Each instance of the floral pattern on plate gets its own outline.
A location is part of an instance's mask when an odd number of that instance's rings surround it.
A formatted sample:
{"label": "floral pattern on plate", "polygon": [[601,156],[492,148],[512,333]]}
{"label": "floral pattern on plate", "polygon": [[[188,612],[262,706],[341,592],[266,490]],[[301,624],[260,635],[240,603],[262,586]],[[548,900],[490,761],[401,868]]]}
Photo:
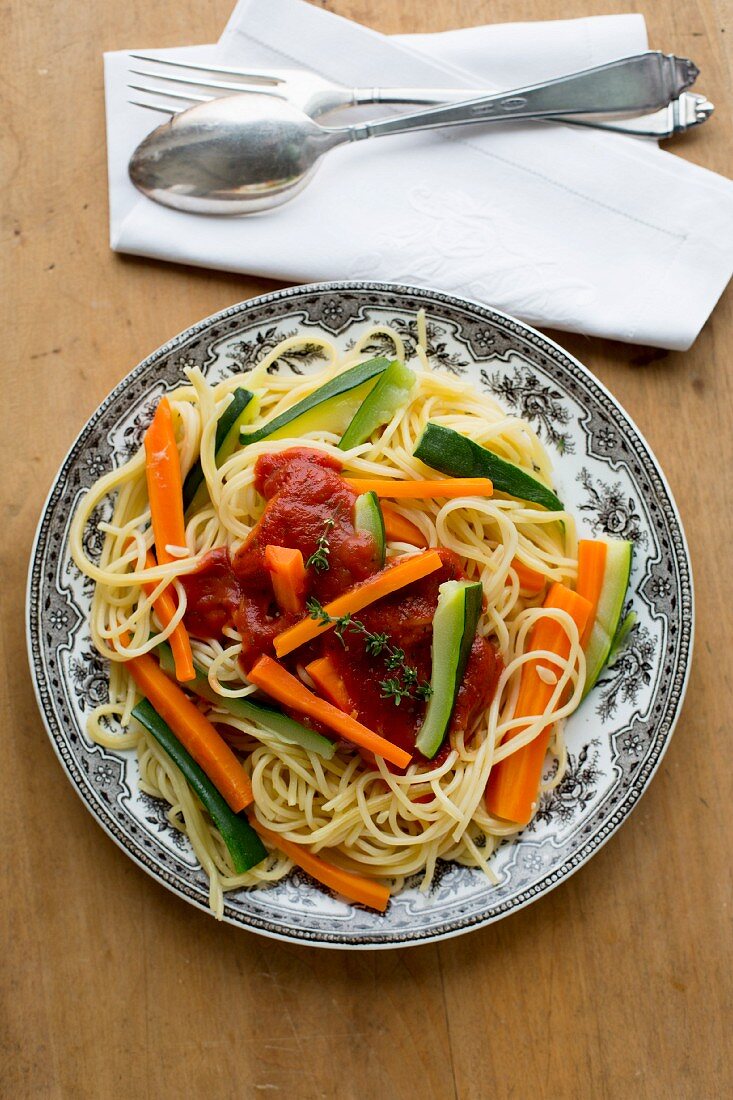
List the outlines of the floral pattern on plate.
{"label": "floral pattern on plate", "polygon": [[[303,331],[334,341],[344,353],[373,325],[391,325],[402,335],[408,356],[414,356],[417,309],[426,309],[430,362],[472,380],[517,414],[528,418],[555,456],[556,489],[578,517],[581,532],[633,538],[635,547],[628,601],[637,618],[627,646],[566,725],[569,759],[568,775],[542,800],[534,822],[492,858],[500,882],[494,887],[477,870],[440,863],[432,889],[423,895],[415,879],[380,916],[332,897],[299,872],[266,889],[243,889],[227,896],[225,920],[264,934],[326,946],[363,948],[401,946],[462,933],[494,921],[541,897],[589,859],[630,813],[659,764],[681,707],[690,663],[693,617],[693,591],[685,539],[672,495],[648,446],[620,406],[580,363],[532,328],[490,308],[446,294],[400,285],[360,282],[296,287],[237,304],[181,333],[138,365],[111,393],[83,429],[58,472],[41,518],[32,555],[27,604],[29,657],[38,699],[51,741],[75,789],[103,828],[140,866],[180,896],[206,910],[209,887],[187,841],[168,821],[164,806],[140,791],[135,754],[112,752],[90,742],[84,730],[89,706],[106,698],[108,669],[93,651],[87,623],[91,589],[72,564],[68,550],[69,519],[80,497],[102,470],[126,459],[138,444],[159,395],[180,382],[183,366],[198,365],[212,380],[251,368],[283,335]],[[272,368],[295,378],[321,363],[316,339],[299,354],[288,354]]]}

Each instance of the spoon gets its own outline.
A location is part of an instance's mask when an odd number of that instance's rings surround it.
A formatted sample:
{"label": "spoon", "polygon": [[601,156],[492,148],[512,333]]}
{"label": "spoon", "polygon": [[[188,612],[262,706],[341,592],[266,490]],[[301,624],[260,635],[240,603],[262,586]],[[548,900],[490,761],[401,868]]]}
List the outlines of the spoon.
{"label": "spoon", "polygon": [[208,214],[244,214],[276,207],[296,196],[311,179],[321,158],[332,148],[348,142],[426,129],[490,121],[549,118],[570,114],[633,114],[663,107],[693,83],[699,70],[688,60],[652,51],[519,90],[479,97],[459,103],[340,128],[323,127],[289,101],[255,93],[218,98],[179,113],[148,135],[135,150],[128,169],[133,184],[152,200],[185,212]]}

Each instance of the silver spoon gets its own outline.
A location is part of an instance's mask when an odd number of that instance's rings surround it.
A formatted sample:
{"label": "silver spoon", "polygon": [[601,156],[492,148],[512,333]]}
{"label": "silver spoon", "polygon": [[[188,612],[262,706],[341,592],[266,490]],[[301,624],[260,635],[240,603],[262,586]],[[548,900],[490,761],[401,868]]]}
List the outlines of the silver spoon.
{"label": "silver spoon", "polygon": [[699,72],[691,61],[656,52],[647,53],[518,90],[480,97],[464,102],[342,128],[324,128],[291,103],[268,95],[248,94],[215,99],[181,112],[147,136],[134,152],[129,167],[131,181],[150,199],[179,210],[207,214],[244,214],[276,207],[298,194],[310,180],[322,156],[337,145],[369,138],[470,123],[516,119],[551,118],[569,114],[633,114],[663,107],[693,83]]}

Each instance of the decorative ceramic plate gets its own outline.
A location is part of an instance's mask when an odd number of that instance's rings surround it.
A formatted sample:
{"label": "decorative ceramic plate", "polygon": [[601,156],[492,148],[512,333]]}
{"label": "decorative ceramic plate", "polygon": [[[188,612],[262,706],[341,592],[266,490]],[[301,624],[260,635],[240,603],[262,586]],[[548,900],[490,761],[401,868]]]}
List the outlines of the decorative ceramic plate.
{"label": "decorative ceramic plate", "polygon": [[[87,622],[91,589],[69,558],[69,520],[82,493],[98,476],[136,450],[160,394],[179,383],[183,366],[198,365],[211,380],[251,368],[278,340],[304,330],[333,339],[344,352],[367,327],[385,323],[401,332],[409,357],[414,355],[417,309],[427,310],[430,361],[496,396],[506,407],[531,423],[554,458],[556,486],[586,535],[609,535],[633,540],[635,551],[628,601],[638,616],[627,646],[568,723],[569,771],[558,787],[542,800],[534,821],[514,840],[501,847],[492,862],[501,882],[492,887],[478,870],[441,863],[429,895],[408,887],[381,916],[333,898],[297,871],[272,888],[242,890],[226,895],[225,920],[278,938],[352,948],[402,946],[457,934],[490,923],[541,897],[589,859],[629,815],[659,765],[680,711],[689,671],[693,628],[693,594],[688,554],[678,512],[666,481],[646,442],[615,400],[580,363],[535,330],[485,306],[432,291],[395,285],[351,282],[297,287],[238,304],[188,329],[144,360],[119,384],[86,424],[60,469],[43,512],[33,550],[27,602],[30,663],[40,707],[51,741],[69,778],[92,815],[131,858],[173,892],[207,910],[207,882],[184,836],[167,825],[164,803],[140,793],[135,753],[111,752],[90,742],[84,730],[87,711],[107,698],[108,670],[91,645]],[[286,353],[275,368],[296,378],[318,364],[320,349],[316,343]],[[99,553],[98,535],[91,533],[88,552]]]}

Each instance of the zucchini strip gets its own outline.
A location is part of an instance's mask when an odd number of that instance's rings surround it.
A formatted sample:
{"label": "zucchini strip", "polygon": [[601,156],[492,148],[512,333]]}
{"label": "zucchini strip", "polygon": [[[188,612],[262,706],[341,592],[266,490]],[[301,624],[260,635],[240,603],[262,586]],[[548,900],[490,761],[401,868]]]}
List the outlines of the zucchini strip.
{"label": "zucchini strip", "polygon": [[[195,664],[196,678],[185,686],[192,691],[221,709],[226,710],[234,716],[252,722],[276,736],[286,743],[299,745],[307,751],[313,752],[326,759],[332,759],[336,747],[331,741],[269,705],[252,701],[248,698],[234,698],[218,695],[211,687],[206,677]],[[156,648],[161,667],[166,673],[174,674],[174,664],[172,652],[167,644],[162,644]]]}
{"label": "zucchini strip", "polygon": [[557,495],[535,478],[516,465],[507,461],[470,439],[451,429],[433,422],[428,422],[414,450],[414,455],[430,467],[453,477],[487,477],[493,482],[494,490],[515,498],[538,504],[550,511],[564,511],[564,505]]}
{"label": "zucchini strip", "polygon": [[179,769],[218,829],[232,858],[234,870],[239,874],[246,872],[267,857],[267,850],[257,834],[252,828],[244,812],[238,814],[231,810],[226,801],[178,740],[148,700],[143,698],[133,709],[132,714],[156,740]]}

